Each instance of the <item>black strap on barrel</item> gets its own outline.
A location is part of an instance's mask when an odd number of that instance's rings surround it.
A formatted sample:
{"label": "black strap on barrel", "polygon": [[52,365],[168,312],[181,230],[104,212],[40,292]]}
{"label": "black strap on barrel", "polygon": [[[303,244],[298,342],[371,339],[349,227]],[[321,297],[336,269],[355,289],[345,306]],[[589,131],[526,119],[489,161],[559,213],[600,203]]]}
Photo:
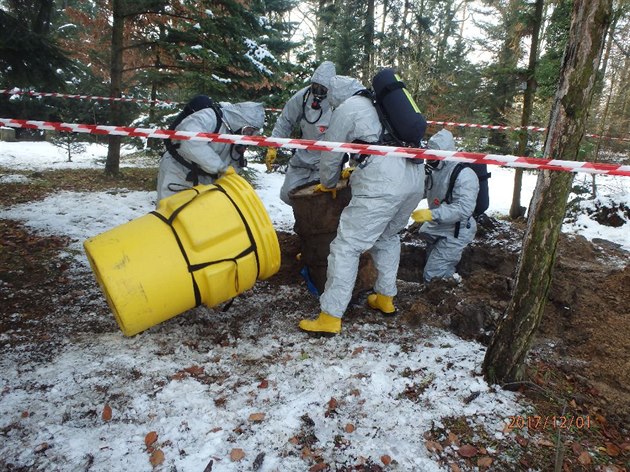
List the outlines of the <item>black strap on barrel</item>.
{"label": "black strap on barrel", "polygon": [[198,189],[192,188],[197,194],[190,200],[179,207],[167,218],[155,211],[150,212],[155,216],[171,228],[173,234],[184,259],[191,277],[196,306],[202,305],[200,290],[193,273],[212,265],[224,262],[233,262],[236,266],[235,288],[237,293],[239,291],[238,278],[238,269],[237,260],[253,252],[255,253],[257,268],[257,279],[260,274],[260,263],[256,243],[252,231],[239,207],[235,203],[234,201],[221,186],[215,184],[213,188],[209,189],[204,192],[215,191],[220,191],[227,197],[237,211],[243,223],[250,242],[250,246],[234,257],[211,261],[195,264],[191,264],[180,237],[173,225],[174,221],[183,209],[187,206],[201,194]]}

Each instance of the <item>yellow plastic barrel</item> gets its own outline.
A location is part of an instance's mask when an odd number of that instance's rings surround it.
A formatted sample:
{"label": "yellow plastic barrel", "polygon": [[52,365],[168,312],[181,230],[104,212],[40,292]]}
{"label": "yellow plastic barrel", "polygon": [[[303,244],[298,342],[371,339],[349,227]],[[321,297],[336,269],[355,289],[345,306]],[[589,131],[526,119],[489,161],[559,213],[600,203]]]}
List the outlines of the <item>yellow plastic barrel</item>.
{"label": "yellow plastic barrel", "polygon": [[275,230],[262,202],[247,181],[235,174],[221,178],[214,185],[202,185],[180,192],[160,201],[156,211],[109,230],[84,242],[84,247],[93,271],[121,330],[127,336],[132,336],[201,304],[212,307],[224,302],[251,288],[257,280],[263,280],[278,272],[280,265],[280,250]]}

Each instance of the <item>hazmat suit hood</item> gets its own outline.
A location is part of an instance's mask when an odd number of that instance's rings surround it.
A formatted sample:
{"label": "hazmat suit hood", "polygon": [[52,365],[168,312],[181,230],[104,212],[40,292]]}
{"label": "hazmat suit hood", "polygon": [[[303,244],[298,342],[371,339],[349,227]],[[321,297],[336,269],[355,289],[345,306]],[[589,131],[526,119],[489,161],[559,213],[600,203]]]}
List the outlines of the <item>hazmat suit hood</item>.
{"label": "hazmat suit hood", "polygon": [[[427,144],[427,149],[450,151],[456,151],[456,147],[454,138],[451,132],[445,129],[442,129],[430,138]],[[431,160],[427,160],[427,165],[435,169],[440,169],[446,165],[448,161],[440,160]]]}
{"label": "hazmat suit hood", "polygon": [[322,85],[328,89],[330,89],[330,82],[332,78],[336,75],[336,70],[335,66],[332,62],[328,61],[324,61],[317,68],[314,72],[311,79],[311,83],[317,83]]}
{"label": "hazmat suit hood", "polygon": [[339,105],[359,91],[366,88],[356,79],[347,76],[337,75],[330,80],[329,94],[328,98],[331,106],[336,109]]}
{"label": "hazmat suit hood", "polygon": [[235,132],[244,127],[252,127],[258,130],[264,127],[265,113],[263,104],[256,102],[244,102],[232,104],[225,102],[221,102],[221,106],[224,119],[232,130]]}
{"label": "hazmat suit hood", "polygon": [[442,150],[451,151],[455,151],[456,149],[454,138],[451,132],[445,129],[443,129],[433,135],[429,140],[427,146],[428,149]]}

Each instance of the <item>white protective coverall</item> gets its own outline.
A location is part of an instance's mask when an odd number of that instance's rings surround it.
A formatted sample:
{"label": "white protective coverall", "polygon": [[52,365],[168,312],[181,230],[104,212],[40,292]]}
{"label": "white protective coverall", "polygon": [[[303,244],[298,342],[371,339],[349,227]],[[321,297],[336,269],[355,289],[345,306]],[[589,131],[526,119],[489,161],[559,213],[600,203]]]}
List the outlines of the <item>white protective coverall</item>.
{"label": "white protective coverall", "polygon": [[[196,163],[205,174],[199,173],[199,184],[208,185],[212,183],[231,166],[238,172],[241,168],[238,163],[240,155],[235,151],[233,144],[191,140],[181,140],[178,151],[181,156],[187,161]],[[265,114],[264,107],[261,103],[253,102],[245,102],[233,104],[225,102],[220,102],[223,118],[218,133],[236,133],[244,127],[252,127],[258,130],[264,126]],[[190,170],[173,158],[168,151],[163,154],[160,163],[157,187],[157,197],[158,201],[177,192],[193,186],[193,182],[185,180]],[[217,115],[212,108],[205,108],[189,115],[177,126],[176,131],[203,132],[214,132],[217,126]]]}
{"label": "white protective coverall", "polygon": [[[426,263],[424,269],[423,277],[426,283],[435,278],[448,278],[454,275],[464,249],[474,238],[477,227],[476,222],[472,215],[474,210],[479,189],[479,183],[476,173],[470,168],[463,168],[458,176],[453,189],[451,203],[443,202],[447,193],[452,173],[458,162],[440,160],[426,177],[425,184],[425,193],[433,219],[423,224],[420,229],[420,236],[428,242]],[[428,149],[455,151],[456,147],[452,134],[447,130],[443,129],[431,137],[428,142]]]}
{"label": "white protective coverall", "polygon": [[[422,197],[424,181],[424,166],[421,161],[399,157],[391,157],[370,155],[359,164],[350,177],[352,199],[341,215],[336,237],[331,244],[328,258],[327,279],[324,292],[320,298],[321,311],[335,317],[342,317],[350,301],[358,270],[360,254],[369,250],[378,273],[374,288],[377,293],[394,297],[397,293],[396,281],[400,258],[400,245],[399,232],[408,224],[411,212],[415,209]],[[375,143],[381,138],[382,128],[378,115],[370,98],[352,94],[364,88],[357,80],[337,75],[331,82],[329,93],[331,104],[335,109],[324,140],[336,142],[352,142],[357,139],[369,143]],[[330,188],[335,187],[339,179],[343,153],[333,152],[321,152],[320,179],[323,185]]]}
{"label": "white protective coverall", "polygon": [[[271,134],[272,137],[289,138],[298,123],[300,130],[300,138],[310,140],[321,140],[327,130],[331,115],[331,110],[327,96],[320,103],[320,109],[316,110],[311,107],[313,98],[310,85],[300,90],[291,97],[284,107],[276,122]],[[297,149],[289,162],[283,185],[279,196],[283,202],[290,204],[289,191],[307,183],[317,181],[319,176],[320,151]],[[334,63],[325,60],[314,72],[311,79],[311,83],[318,83],[329,89],[330,79],[336,75]]]}

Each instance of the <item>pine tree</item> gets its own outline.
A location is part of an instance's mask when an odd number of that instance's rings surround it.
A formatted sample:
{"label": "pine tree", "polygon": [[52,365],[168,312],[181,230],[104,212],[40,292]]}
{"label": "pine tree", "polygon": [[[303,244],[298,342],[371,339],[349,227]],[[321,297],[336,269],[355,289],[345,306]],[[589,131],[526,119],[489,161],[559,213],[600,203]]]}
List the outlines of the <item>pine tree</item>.
{"label": "pine tree", "polygon": [[[73,63],[58,45],[51,31],[51,23],[53,14],[52,1],[12,1],[6,10],[0,10],[0,87],[6,89],[19,88],[25,90],[41,90],[64,91],[66,85],[63,73],[58,72],[64,70],[70,73],[74,68]],[[6,116],[47,121],[52,109],[44,101],[31,99],[27,96],[10,99],[4,95],[0,99],[0,105]],[[16,136],[34,134],[31,130],[16,129]]]}

